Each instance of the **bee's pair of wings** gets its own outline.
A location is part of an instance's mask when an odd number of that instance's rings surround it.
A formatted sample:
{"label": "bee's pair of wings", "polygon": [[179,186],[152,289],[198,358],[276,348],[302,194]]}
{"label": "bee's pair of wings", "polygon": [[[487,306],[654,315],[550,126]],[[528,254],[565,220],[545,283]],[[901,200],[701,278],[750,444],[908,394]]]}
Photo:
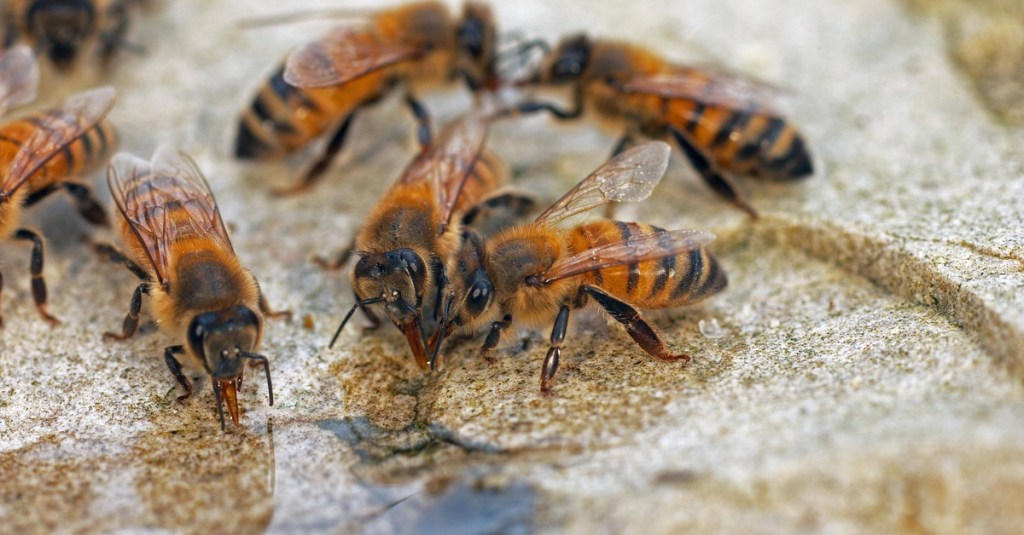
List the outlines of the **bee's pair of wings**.
{"label": "bee's pair of wings", "polygon": [[399,179],[398,184],[409,184],[425,181],[431,183],[437,205],[440,209],[438,224],[440,229],[447,228],[464,185],[469,178],[482,152],[489,128],[489,117],[477,111],[473,111],[449,123],[434,139],[432,145],[423,152],[408,166]]}
{"label": "bee's pair of wings", "polygon": [[315,40],[309,42],[292,52],[287,59],[284,74],[284,80],[291,85],[306,88],[320,88],[342,84],[374,71],[406,60],[413,59],[427,51],[425,48],[397,43],[382,42],[367,32],[357,31],[351,28],[340,27]]}
{"label": "bee's pair of wings", "polygon": [[716,106],[738,111],[756,111],[767,114],[777,115],[774,104],[784,90],[768,83],[716,67],[708,66],[694,67],[675,65],[665,71],[645,76],[639,76],[624,80],[609,82],[618,90],[622,92],[657,96],[669,99],[677,99],[698,102],[705,105]]}
{"label": "bee's pair of wings", "polygon": [[[666,171],[671,149],[665,142],[647,140],[624,151],[597,169],[536,219],[535,224],[546,226],[562,225],[575,216],[612,202],[637,202],[647,198]],[[636,235],[570,255],[554,263],[540,278],[546,283],[616,266],[665,258],[702,247],[714,240],[714,235],[706,232],[687,230],[678,230]]]}
{"label": "bee's pair of wings", "polygon": [[119,153],[112,160],[108,169],[107,180],[115,203],[146,252],[160,282],[168,281],[170,273],[171,248],[175,241],[184,238],[210,238],[225,251],[233,254],[232,246],[214,197],[206,180],[195,162],[186,153],[167,145],[161,145],[149,162],[128,154]]}
{"label": "bee's pair of wings", "polygon": [[34,114],[33,121],[35,128],[33,134],[21,142],[19,149],[5,169],[0,167],[0,196],[10,196],[53,158],[62,152],[70,145],[84,136],[104,119],[112,107],[116,97],[116,89],[106,86],[73,95],[61,103],[59,107]]}
{"label": "bee's pair of wings", "polygon": [[9,110],[28,103],[35,99],[37,91],[39,76],[39,70],[33,53],[30,47],[23,45],[0,51],[0,117]]}

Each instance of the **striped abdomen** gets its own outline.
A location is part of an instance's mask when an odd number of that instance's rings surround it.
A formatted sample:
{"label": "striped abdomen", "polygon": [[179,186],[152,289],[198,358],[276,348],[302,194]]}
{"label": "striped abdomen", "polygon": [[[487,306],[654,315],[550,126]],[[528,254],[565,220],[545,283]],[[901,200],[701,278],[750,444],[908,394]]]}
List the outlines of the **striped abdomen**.
{"label": "striped abdomen", "polygon": [[[727,277],[716,259],[704,247],[656,260],[630,263],[626,265],[603,269],[587,274],[587,283],[597,287],[626,302],[642,308],[668,308],[692,304],[718,293],[727,286]],[[611,221],[597,221],[575,227],[571,237],[571,247],[575,252],[626,239],[634,235],[651,233],[666,234],[665,230],[652,225]]]}
{"label": "striped abdomen", "polygon": [[287,83],[283,78],[284,68],[283,64],[258,92],[251,104],[242,114],[239,124],[235,147],[235,156],[242,159],[261,159],[285,156],[308,145],[343,120],[358,107],[381,97],[391,85],[393,68],[380,69],[338,86],[313,89],[298,88]]}
{"label": "striped abdomen", "polygon": [[672,99],[667,102],[667,116],[670,124],[685,131],[696,144],[706,150],[723,169],[743,174],[751,174],[774,179],[793,179],[810,175],[813,171],[813,165],[806,143],[795,127],[783,118],[754,110],[742,111],[691,100]]}
{"label": "striped abdomen", "polygon": [[[78,177],[95,169],[106,162],[116,146],[117,140],[115,132],[108,121],[103,120],[77,139],[66,144],[63,149],[30,178],[25,186],[30,194],[52,187],[62,180]],[[0,126],[0,153],[4,161],[0,162],[0,166],[6,166],[25,142],[41,128],[49,130],[58,139],[76,130],[75,125],[60,126],[59,122],[47,120],[47,111],[26,116]]]}

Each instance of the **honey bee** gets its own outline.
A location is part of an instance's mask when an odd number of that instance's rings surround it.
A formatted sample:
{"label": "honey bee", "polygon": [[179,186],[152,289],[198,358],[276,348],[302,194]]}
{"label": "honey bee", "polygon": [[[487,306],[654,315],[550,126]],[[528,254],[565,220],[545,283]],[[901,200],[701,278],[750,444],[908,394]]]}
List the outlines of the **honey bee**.
{"label": "honey bee", "polygon": [[[0,240],[13,239],[31,242],[33,246],[30,265],[32,294],[37,308],[42,317],[51,324],[58,324],[59,320],[47,311],[47,288],[43,274],[44,258],[42,237],[34,230],[18,227],[23,207],[33,205],[61,188],[71,195],[80,214],[89,222],[100,225],[108,224],[105,214],[88,185],[73,178],[81,176],[105,161],[116,142],[116,135],[105,118],[114,103],[115,90],[109,86],[77,94],[53,109],[37,112],[0,125]],[[24,71],[27,49],[17,48],[0,59],[0,108],[23,102],[33,93],[24,83],[33,79],[33,75]],[[5,69],[13,63],[16,67],[14,73]]]}
{"label": "honey bee", "polygon": [[237,391],[242,385],[244,360],[263,366],[268,390],[269,404],[273,406],[273,393],[268,358],[257,353],[262,338],[264,318],[291,313],[271,311],[255,277],[240,262],[235,254],[215,200],[205,179],[193,160],[181,151],[165,145],[157,149],[150,163],[122,152],[115,156],[108,169],[108,184],[122,218],[118,219],[118,231],[128,251],[127,255],[108,244],[95,244],[95,251],[113,261],[125,264],[141,281],[134,291],[121,333],[105,332],[104,340],[126,340],[137,330],[143,294],[150,295],[153,313],[160,328],[186,343],[165,347],[164,359],[173,376],[186,392],[176,400],[183,403],[193,394],[192,384],[183,373],[178,355],[187,355],[195,365],[210,375],[222,429],[225,425],[223,405],[227,405],[231,420],[238,425]]}
{"label": "honey bee", "polygon": [[489,193],[495,191],[502,178],[493,161],[481,157],[488,127],[488,118],[472,113],[452,123],[442,130],[432,146],[413,160],[398,180],[379,201],[355,239],[353,246],[343,251],[332,267],[341,267],[353,251],[359,258],[350,274],[356,302],[340,324],[331,342],[331,347],[356,309],[362,309],[376,326],[378,321],[368,305],[383,304],[386,315],[405,335],[417,363],[426,369],[427,359],[422,321],[424,309],[444,283],[444,261],[459,248],[461,223],[458,217],[488,198]]}
{"label": "honey bee", "polygon": [[[277,158],[291,154],[331,131],[325,151],[305,173],[299,183],[279,191],[283,193],[295,193],[311,187],[327,168],[333,157],[341,150],[353,118],[363,107],[378,101],[400,84],[431,82],[462,77],[472,91],[494,87],[496,80],[494,61],[495,31],[493,18],[488,5],[471,2],[465,4],[461,18],[457,19],[440,2],[418,2],[379,12],[362,28],[341,27],[295,50],[262,88],[241,118],[235,144],[235,157],[254,160]],[[424,107],[409,93],[405,99],[419,123],[418,138],[423,148],[430,144],[429,118]]]}
{"label": "honey bee", "polygon": [[568,218],[613,201],[636,201],[647,197],[666,169],[670,148],[664,142],[648,141],[627,149],[590,175],[530,224],[509,227],[485,241],[468,234],[459,252],[451,257],[447,271],[450,277],[442,299],[442,315],[437,331],[427,343],[432,352],[429,364],[433,370],[445,338],[457,329],[471,334],[485,327],[490,328],[482,349],[484,353],[496,347],[504,330],[517,323],[535,327],[554,321],[548,351],[541,371],[541,392],[549,392],[557,370],[571,310],[584,307],[590,298],[623,326],[638,345],[650,355],[663,361],[690,360],[690,356],[670,354],[655,330],[640,315],[639,309],[669,308],[695,303],[724,289],[728,279],[716,260],[704,247],[715,238],[710,233],[695,231],[668,231],[651,225],[603,220],[568,226],[562,225]]}
{"label": "honey bee", "polygon": [[629,145],[638,133],[655,138],[668,137],[676,142],[689,162],[711,189],[755,217],[757,213],[740,192],[730,174],[754,175],[777,180],[797,179],[813,173],[812,159],[803,137],[792,124],[769,106],[772,91],[766,85],[731,74],[670,63],[652,52],[630,44],[607,40],[593,40],[582,34],[563,40],[554,50],[548,53],[532,76],[516,85],[540,87],[569,86],[572,90],[572,108],[564,109],[550,103],[531,100],[520,104],[516,109],[524,114],[545,111],[560,119],[572,119],[582,115],[586,103],[604,117],[626,123],[626,133],[620,140],[615,153]]}
{"label": "honey bee", "polygon": [[102,65],[107,66],[118,49],[135,47],[124,40],[129,21],[129,12],[134,0],[0,0],[0,29],[3,47],[19,42],[30,44],[38,53],[47,57],[59,71],[68,71],[73,66],[82,49],[93,42],[98,43]]}

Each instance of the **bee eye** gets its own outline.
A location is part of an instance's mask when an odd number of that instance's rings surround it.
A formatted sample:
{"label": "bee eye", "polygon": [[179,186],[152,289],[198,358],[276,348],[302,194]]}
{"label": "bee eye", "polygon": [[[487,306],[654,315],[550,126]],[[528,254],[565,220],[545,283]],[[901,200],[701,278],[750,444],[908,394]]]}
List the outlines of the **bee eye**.
{"label": "bee eye", "polygon": [[475,315],[482,313],[490,303],[493,298],[494,288],[491,282],[482,271],[478,271],[475,276],[473,284],[467,290],[466,304],[468,312]]}

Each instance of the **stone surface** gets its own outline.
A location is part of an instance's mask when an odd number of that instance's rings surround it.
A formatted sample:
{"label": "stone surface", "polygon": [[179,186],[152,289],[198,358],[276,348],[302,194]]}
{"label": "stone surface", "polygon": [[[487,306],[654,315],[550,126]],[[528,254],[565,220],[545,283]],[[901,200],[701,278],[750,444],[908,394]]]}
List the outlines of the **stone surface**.
{"label": "stone surface", "polygon": [[[654,199],[619,213],[670,228],[707,228],[720,236],[714,247],[731,276],[728,292],[702,306],[652,315],[671,348],[695,355],[690,366],[653,362],[595,313],[576,314],[554,397],[541,397],[537,387],[545,333],[526,332],[492,364],[476,358],[473,344],[461,344],[439,374],[418,371],[396,334],[347,330],[332,351],[325,345],[352,298],[346,275],[322,272],[308,260],[347,244],[371,204],[414,153],[412,123],[396,98],[386,100],[357,120],[349,153],[313,195],[274,199],[267,189],[296,175],[300,161],[242,166],[228,156],[237,113],[288,48],[323,27],[316,22],[240,31],[238,18],[276,12],[278,2],[177,2],[140,19],[135,35],[148,54],[124,58],[111,80],[123,90],[111,117],[122,133],[122,149],[146,156],[160,143],[173,142],[193,154],[210,179],[242,261],[257,274],[274,307],[293,309],[297,321],[269,323],[263,350],[272,360],[277,404],[267,408],[264,385],[250,377],[241,396],[245,411],[241,427],[221,433],[208,386],[182,407],[160,354],[171,341],[147,323],[130,343],[106,344],[99,333],[119,326],[133,287],[132,275],[94,258],[77,238],[85,230],[64,199],[49,200],[26,216],[49,237],[46,270],[59,329],[40,322],[30,302],[26,246],[14,242],[3,245],[5,330],[0,341],[0,521],[11,532],[162,531],[381,532],[682,531],[1011,533],[1024,518],[1024,257],[1021,252],[1023,132],[994,114],[949,51],[947,18],[923,1],[697,1],[671,6],[652,0],[623,3],[522,2],[495,6],[504,25],[548,38],[573,29],[641,41],[675,59],[714,59],[791,89],[785,108],[811,141],[819,172],[806,182],[790,185],[743,182],[763,217],[755,222],[713,198],[676,157]],[[551,200],[603,161],[617,135],[590,122],[557,126],[540,117],[496,127],[489,146],[509,163],[520,184]],[[429,93],[426,101],[439,120],[454,116],[470,99],[454,91]],[[72,92],[74,79],[43,94],[43,100]]]}

